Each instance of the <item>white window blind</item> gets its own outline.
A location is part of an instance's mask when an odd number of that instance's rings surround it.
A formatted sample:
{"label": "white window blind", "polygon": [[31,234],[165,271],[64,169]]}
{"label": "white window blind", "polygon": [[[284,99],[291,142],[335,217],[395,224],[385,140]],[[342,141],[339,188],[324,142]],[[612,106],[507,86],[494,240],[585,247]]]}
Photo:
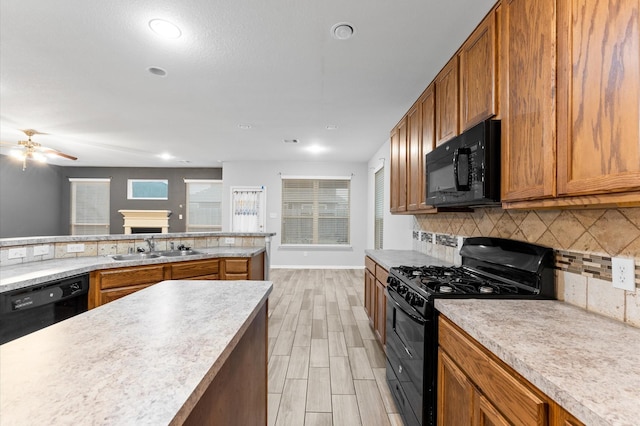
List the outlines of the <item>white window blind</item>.
{"label": "white window blind", "polygon": [[350,245],[350,179],[312,178],[288,178],[282,177],[282,244],[317,245]]}
{"label": "white window blind", "polygon": [[383,206],[384,196],[384,168],[380,168],[375,174],[375,202],[374,225],[374,245],[376,250],[383,249],[383,224],[384,210]]}
{"label": "white window blind", "polygon": [[71,190],[71,235],[102,235],[110,233],[110,179],[82,179],[70,178]]}
{"label": "white window blind", "polygon": [[217,180],[185,179],[187,198],[187,216],[186,232],[197,232],[220,231],[222,228],[221,222],[222,204],[222,180]]}

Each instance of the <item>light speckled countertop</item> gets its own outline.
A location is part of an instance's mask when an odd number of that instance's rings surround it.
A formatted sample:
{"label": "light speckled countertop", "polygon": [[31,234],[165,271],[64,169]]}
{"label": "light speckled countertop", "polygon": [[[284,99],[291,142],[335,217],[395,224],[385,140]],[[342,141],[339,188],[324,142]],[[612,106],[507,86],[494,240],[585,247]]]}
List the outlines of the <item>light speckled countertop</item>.
{"label": "light speckled countertop", "polygon": [[597,315],[559,301],[451,299],[436,299],[436,308],[546,394],[587,425],[640,425],[640,329]]}
{"label": "light speckled countertop", "polygon": [[0,267],[0,293],[69,277],[80,274],[88,273],[95,270],[144,265],[224,257],[251,257],[264,251],[266,247],[216,247],[214,248],[197,248],[198,254],[180,257],[161,257],[149,259],[125,261],[114,261],[111,256],[81,257],[65,259],[54,259]]}
{"label": "light speckled countertop", "polygon": [[403,265],[412,266],[432,265],[441,266],[449,266],[452,264],[433,257],[429,256],[417,251],[409,250],[365,250],[365,254],[371,258],[388,271],[392,267]]}
{"label": "light speckled countertop", "polygon": [[163,425],[184,420],[225,361],[271,292],[272,283],[263,281],[165,281],[128,296],[0,346],[0,425],[45,424],[65,425],[102,424]]}

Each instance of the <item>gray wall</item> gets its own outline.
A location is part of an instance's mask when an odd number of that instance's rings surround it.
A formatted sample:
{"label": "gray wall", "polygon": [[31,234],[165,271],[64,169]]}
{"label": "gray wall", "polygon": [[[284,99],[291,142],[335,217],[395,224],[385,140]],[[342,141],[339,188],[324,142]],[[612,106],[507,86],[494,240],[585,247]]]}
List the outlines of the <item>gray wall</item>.
{"label": "gray wall", "polygon": [[[110,195],[110,234],[123,234],[123,216],[117,211],[122,209],[137,210],[171,210],[172,214],[169,220],[169,232],[186,232],[186,187],[183,179],[222,179],[222,168],[205,169],[201,168],[134,168],[68,167],[63,170],[64,175],[62,182],[61,215],[66,224],[65,233],[69,233],[70,203],[70,186],[68,178],[111,178]],[[127,200],[127,179],[167,179],[169,184],[169,191],[168,200]],[[179,219],[181,213],[183,218]]]}
{"label": "gray wall", "polygon": [[[222,168],[131,168],[63,167],[46,164],[28,163],[26,171],[22,171],[22,164],[7,156],[0,154],[0,238],[37,236],[68,235],[70,230],[70,184],[68,178],[111,178],[110,215],[110,234],[120,234],[124,232],[122,215],[117,212],[122,209],[172,210],[169,223],[171,232],[184,232],[186,221],[186,188],[183,179],[222,179]],[[167,179],[169,183],[169,200],[127,200],[127,181],[129,179]],[[179,219],[179,214],[183,214],[183,220]]]}
{"label": "gray wall", "polygon": [[[356,163],[290,162],[263,162],[224,162],[223,197],[223,230],[230,230],[230,186],[266,186],[267,207],[266,231],[276,233],[272,240],[271,265],[277,267],[361,267],[364,263],[364,251],[366,243],[367,209],[367,163]],[[281,174],[304,176],[352,176],[351,185],[351,245],[350,249],[324,248],[285,248],[280,245],[281,223]]]}
{"label": "gray wall", "polygon": [[30,162],[23,172],[21,163],[5,155],[0,155],[0,238],[31,236],[44,236],[59,235],[66,232],[61,229],[60,207],[61,191],[60,180],[63,173],[63,168],[57,166]]}

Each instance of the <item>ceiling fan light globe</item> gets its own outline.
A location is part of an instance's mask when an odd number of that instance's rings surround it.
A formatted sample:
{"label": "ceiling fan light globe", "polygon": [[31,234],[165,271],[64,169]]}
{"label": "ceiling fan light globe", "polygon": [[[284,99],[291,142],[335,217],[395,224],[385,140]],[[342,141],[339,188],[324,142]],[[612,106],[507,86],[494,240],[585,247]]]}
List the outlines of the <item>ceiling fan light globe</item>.
{"label": "ceiling fan light globe", "polygon": [[24,152],[25,151],[14,149],[10,151],[9,155],[12,157],[22,161],[23,160],[27,157],[26,156]]}

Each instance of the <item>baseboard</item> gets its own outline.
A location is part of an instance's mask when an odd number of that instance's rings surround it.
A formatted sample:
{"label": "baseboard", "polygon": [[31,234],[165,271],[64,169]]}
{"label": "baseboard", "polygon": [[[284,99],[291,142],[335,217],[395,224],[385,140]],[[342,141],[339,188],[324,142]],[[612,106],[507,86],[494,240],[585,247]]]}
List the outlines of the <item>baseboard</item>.
{"label": "baseboard", "polygon": [[362,265],[350,266],[321,265],[270,265],[270,269],[362,269],[366,268]]}

